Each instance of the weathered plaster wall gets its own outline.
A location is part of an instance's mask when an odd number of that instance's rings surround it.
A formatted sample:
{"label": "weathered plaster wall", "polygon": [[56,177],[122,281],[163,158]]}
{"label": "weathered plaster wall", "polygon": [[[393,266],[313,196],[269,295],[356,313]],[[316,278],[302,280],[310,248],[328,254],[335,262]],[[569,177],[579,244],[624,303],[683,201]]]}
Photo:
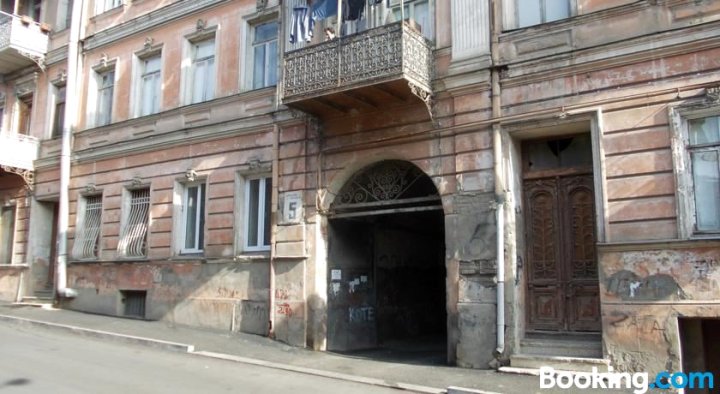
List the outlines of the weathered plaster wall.
{"label": "weathered plaster wall", "polygon": [[0,301],[15,302],[18,292],[22,273],[26,270],[25,268],[15,267],[0,266]]}
{"label": "weathered plaster wall", "polygon": [[617,368],[622,370],[655,372],[680,369],[680,349],[677,317],[717,317],[720,313],[720,307],[716,302],[720,295],[720,274],[718,270],[720,262],[720,245],[717,241],[656,244],[634,251],[627,247],[600,249],[601,268],[600,279],[604,333],[604,339],[608,356]]}
{"label": "weathered plaster wall", "polygon": [[262,334],[266,333],[267,311],[269,288],[269,276],[267,260],[252,262],[230,262],[204,263],[196,261],[164,263],[133,262],[100,264],[71,263],[68,270],[68,286],[78,291],[79,296],[67,303],[68,308],[101,314],[119,315],[123,313],[120,290],[147,290],[146,318],[164,320],[172,323]]}

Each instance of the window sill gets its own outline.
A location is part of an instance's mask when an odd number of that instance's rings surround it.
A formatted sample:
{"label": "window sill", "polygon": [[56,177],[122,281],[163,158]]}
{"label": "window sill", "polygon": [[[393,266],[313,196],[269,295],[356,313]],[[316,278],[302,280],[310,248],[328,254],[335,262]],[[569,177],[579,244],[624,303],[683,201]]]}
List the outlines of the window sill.
{"label": "window sill", "polygon": [[242,263],[265,262],[270,261],[270,254],[268,250],[266,253],[262,252],[249,252],[253,254],[243,254],[235,256],[233,259],[234,262]]}
{"label": "window sill", "polygon": [[5,269],[24,269],[29,268],[29,264],[16,264],[13,263],[9,264],[0,264],[0,270]]}

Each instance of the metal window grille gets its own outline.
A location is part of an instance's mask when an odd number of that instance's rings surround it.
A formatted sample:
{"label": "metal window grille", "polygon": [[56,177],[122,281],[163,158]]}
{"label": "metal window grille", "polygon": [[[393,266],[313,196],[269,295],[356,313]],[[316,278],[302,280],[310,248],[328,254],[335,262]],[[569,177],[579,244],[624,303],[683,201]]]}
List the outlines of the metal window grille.
{"label": "metal window grille", "polygon": [[94,258],[98,257],[98,250],[101,224],[102,202],[102,195],[86,197],[84,215],[82,222],[79,226],[73,249],[73,255],[77,258],[81,259]]}
{"label": "metal window grille", "polygon": [[123,312],[123,316],[145,318],[145,307],[146,305],[147,291],[125,290],[121,291],[122,297],[122,301],[124,305]]}
{"label": "metal window grille", "polygon": [[147,236],[149,214],[150,196],[150,191],[147,187],[146,189],[131,190],[130,204],[128,217],[124,227],[122,233],[118,247],[119,252],[127,257],[140,257],[145,256],[146,252]]}

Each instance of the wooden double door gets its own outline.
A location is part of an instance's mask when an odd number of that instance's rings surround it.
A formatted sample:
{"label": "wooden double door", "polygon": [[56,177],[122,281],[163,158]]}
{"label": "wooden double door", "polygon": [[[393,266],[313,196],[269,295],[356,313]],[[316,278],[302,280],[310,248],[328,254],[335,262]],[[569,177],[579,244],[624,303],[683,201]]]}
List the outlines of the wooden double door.
{"label": "wooden double door", "polygon": [[527,248],[527,331],[583,332],[600,331],[600,316],[595,228],[596,228],[592,173],[566,173],[524,180],[526,244]]}

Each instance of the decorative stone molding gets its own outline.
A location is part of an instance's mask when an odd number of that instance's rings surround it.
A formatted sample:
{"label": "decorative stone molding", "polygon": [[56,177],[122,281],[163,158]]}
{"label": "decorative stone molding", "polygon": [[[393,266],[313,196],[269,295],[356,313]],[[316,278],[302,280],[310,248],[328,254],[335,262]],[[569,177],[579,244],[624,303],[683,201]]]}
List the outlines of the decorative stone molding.
{"label": "decorative stone molding", "polygon": [[706,88],[706,101],[710,104],[720,104],[720,86],[716,86],[714,87],[710,87]]}
{"label": "decorative stone molding", "polygon": [[89,51],[98,48],[151,29],[156,27],[187,16],[210,7],[229,2],[231,0],[195,0],[191,1],[176,1],[164,7],[123,23],[118,24],[96,33],[86,39],[84,50]]}
{"label": "decorative stone molding", "polygon": [[36,89],[36,84],[38,76],[38,73],[33,73],[26,77],[16,81],[15,88],[15,95],[19,97],[23,97],[34,93]]}

